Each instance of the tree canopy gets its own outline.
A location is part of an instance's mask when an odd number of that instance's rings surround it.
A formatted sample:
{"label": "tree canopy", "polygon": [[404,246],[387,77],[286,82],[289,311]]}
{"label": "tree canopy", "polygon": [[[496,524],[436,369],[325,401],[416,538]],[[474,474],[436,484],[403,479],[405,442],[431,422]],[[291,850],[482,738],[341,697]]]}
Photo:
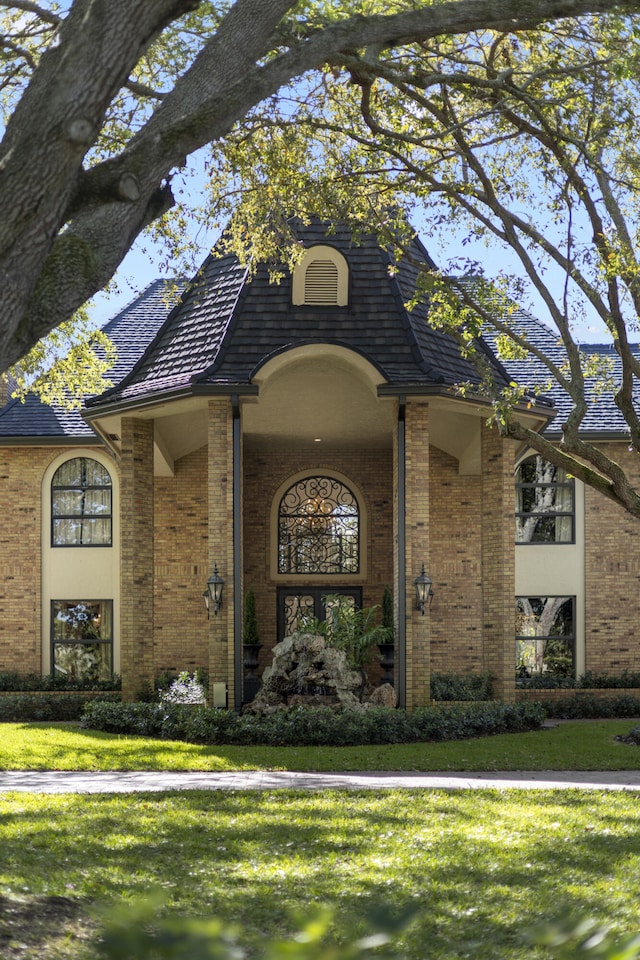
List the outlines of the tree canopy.
{"label": "tree canopy", "polygon": [[[424,277],[424,295],[431,296],[433,321],[452,333],[481,366],[477,334],[489,335],[504,356],[529,356],[572,400],[559,446],[525,429],[512,412],[528,383],[504,388],[486,379],[499,426],[640,516],[640,498],[620,466],[578,435],[588,402],[586,376],[594,372],[605,389],[614,389],[634,449],[640,450],[640,424],[632,398],[640,363],[628,340],[640,309],[637,257],[638,221],[638,0],[299,0],[153,0],[78,0],[68,3],[0,2],[0,84],[6,129],[0,147],[0,262],[4,283],[0,322],[0,370],[18,362],[41,338],[69,320],[111,277],[141,231],[152,228],[178,240],[183,210],[176,204],[171,184],[195,152],[207,144],[210,198],[201,215],[230,221],[228,243],[240,251],[249,235],[255,255],[270,258],[287,238],[287,218],[315,213],[374,225],[401,253],[405,214],[419,209],[433,232],[458,230],[463,250],[468,240],[486,236],[512,251],[520,266],[518,280],[496,271],[487,281],[473,262],[442,263],[443,273]],[[520,334],[514,319],[525,294],[523,279],[535,292],[562,340],[562,359],[546,354]],[[582,309],[599,318],[611,337],[622,372],[614,385],[601,363],[596,371],[575,339],[572,325]]]}

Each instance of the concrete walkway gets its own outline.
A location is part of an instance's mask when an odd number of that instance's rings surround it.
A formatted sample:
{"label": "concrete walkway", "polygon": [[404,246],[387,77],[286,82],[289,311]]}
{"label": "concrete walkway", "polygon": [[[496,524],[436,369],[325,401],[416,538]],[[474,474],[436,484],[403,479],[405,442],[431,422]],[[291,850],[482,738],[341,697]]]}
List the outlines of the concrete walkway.
{"label": "concrete walkway", "polygon": [[254,772],[136,772],[0,771],[0,794],[13,791],[43,793],[115,793],[178,790],[257,790],[300,789],[308,790],[347,789],[362,790],[407,789],[455,790],[460,789],[572,789],[640,791],[640,770],[607,772],[560,772],[548,771],[449,773],[369,773],[365,772],[319,773],[258,771]]}

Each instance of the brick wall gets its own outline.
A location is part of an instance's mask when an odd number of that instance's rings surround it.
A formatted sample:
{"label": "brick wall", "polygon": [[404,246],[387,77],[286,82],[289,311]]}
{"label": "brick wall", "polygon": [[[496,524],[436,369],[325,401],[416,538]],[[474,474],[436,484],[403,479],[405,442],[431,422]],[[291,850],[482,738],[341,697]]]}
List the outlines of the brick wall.
{"label": "brick wall", "polygon": [[512,444],[501,439],[496,428],[491,429],[483,423],[482,434],[482,584],[483,600],[482,617],[484,656],[484,667],[492,676],[495,696],[512,700],[515,693],[515,569],[514,530],[514,448]]}
{"label": "brick wall", "polygon": [[156,673],[168,670],[174,672],[185,670],[193,672],[197,667],[209,669],[208,624],[202,594],[209,576],[208,537],[207,447],[202,448],[175,462],[175,476],[155,478],[154,495],[155,582],[154,589],[154,667]]}
{"label": "brick wall", "polygon": [[220,575],[225,579],[223,604],[217,616],[212,615],[208,625],[210,683],[227,682],[228,705],[233,708],[235,700],[234,656],[234,600],[233,577],[234,572],[233,527],[233,425],[231,404],[227,398],[209,401],[208,468],[208,553],[209,573],[217,563]]}
{"label": "brick wall", "polygon": [[413,579],[420,573],[423,563],[427,574],[433,578],[430,536],[430,505],[431,483],[429,434],[429,407],[427,402],[412,401],[407,403],[405,412],[406,462],[405,492],[406,496],[406,563],[407,571],[406,596],[406,705],[409,710],[430,703],[431,635],[431,611],[427,610],[423,616],[416,608]]}
{"label": "brick wall", "polygon": [[42,477],[48,465],[60,450],[50,448],[21,447],[17,448],[0,448],[0,502],[2,506],[2,523],[0,527],[0,670],[40,673],[42,665],[40,584],[41,580],[41,503]]}
{"label": "brick wall", "polygon": [[483,670],[482,610],[481,476],[459,476],[458,461],[433,446],[430,451],[431,471],[430,505],[431,551],[431,565],[429,573],[433,580],[434,597],[431,609],[431,671],[436,672],[476,673]]}
{"label": "brick wall", "polygon": [[[586,600],[585,605],[585,669],[619,674],[625,669],[640,671],[640,522],[593,489],[586,487],[585,492],[585,536],[586,552],[585,575]],[[640,484],[640,467],[637,454],[629,452],[625,444],[602,444],[604,452],[618,462],[628,474],[637,488]]]}
{"label": "brick wall", "polygon": [[153,530],[154,492],[153,463],[153,422],[130,418],[122,418],[121,499],[121,527],[122,535],[121,558],[121,666],[123,699],[134,699],[144,681],[152,683],[155,675],[153,652],[154,611],[153,606],[154,572],[154,539],[150,534]]}

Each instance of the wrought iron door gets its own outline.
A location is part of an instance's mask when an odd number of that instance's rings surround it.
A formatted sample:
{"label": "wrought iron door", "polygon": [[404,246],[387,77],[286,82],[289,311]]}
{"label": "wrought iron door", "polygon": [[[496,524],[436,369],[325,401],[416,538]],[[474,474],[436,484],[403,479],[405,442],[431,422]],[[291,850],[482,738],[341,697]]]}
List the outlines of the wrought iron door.
{"label": "wrought iron door", "polygon": [[316,619],[322,621],[326,620],[327,612],[325,598],[332,595],[336,595],[353,598],[354,606],[360,608],[362,604],[362,589],[358,587],[339,588],[331,586],[326,587],[292,588],[286,587],[278,588],[278,642],[299,629],[304,629],[305,621]]}

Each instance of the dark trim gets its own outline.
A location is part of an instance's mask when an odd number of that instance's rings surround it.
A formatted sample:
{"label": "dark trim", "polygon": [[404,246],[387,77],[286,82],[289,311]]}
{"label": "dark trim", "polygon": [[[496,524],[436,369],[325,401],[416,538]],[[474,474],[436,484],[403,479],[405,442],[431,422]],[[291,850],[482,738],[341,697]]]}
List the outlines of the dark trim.
{"label": "dark trim", "polygon": [[146,408],[178,400],[201,396],[215,396],[258,395],[259,391],[257,386],[250,384],[203,384],[196,383],[171,391],[162,391],[146,394],[140,397],[94,405],[82,412],[83,419],[89,423],[94,419]]}
{"label": "dark trim", "polygon": [[[50,638],[50,674],[55,677],[55,645],[83,645],[87,646],[98,645],[108,646],[110,651],[110,674],[113,678],[114,648],[114,639],[115,627],[113,598],[107,599],[75,600],[63,599],[50,599],[50,623],[49,628]],[[55,604],[101,604],[109,607],[111,614],[111,638],[89,638],[67,641],[55,639],[54,634],[55,617],[54,612]]]}
{"label": "dark trim", "polygon": [[398,651],[398,672],[396,688],[397,692],[398,706],[404,709],[406,705],[406,532],[405,528],[406,514],[406,463],[405,398],[401,396],[398,413],[397,433],[398,479],[398,515],[397,519],[398,539],[398,622],[397,629]]}
{"label": "dark trim", "polygon": [[241,426],[238,396],[234,395],[231,399],[233,416],[233,573],[234,593],[233,630],[234,654],[234,707],[237,712],[241,711],[243,694],[243,656],[242,643],[243,621],[242,572],[241,508]]}
{"label": "dark trim", "polygon": [[[442,396],[461,403],[470,403],[488,408],[492,408],[492,401],[485,396],[474,393],[462,395],[455,393],[455,385],[449,384],[419,384],[415,383],[393,384],[386,383],[378,386],[377,393],[378,397],[395,396],[402,398],[417,396]],[[552,419],[558,415],[558,411],[553,406],[551,402],[547,403],[538,398],[538,402],[530,406],[524,403],[516,405],[513,409],[517,412],[525,412],[533,416],[543,416],[547,419]]]}

